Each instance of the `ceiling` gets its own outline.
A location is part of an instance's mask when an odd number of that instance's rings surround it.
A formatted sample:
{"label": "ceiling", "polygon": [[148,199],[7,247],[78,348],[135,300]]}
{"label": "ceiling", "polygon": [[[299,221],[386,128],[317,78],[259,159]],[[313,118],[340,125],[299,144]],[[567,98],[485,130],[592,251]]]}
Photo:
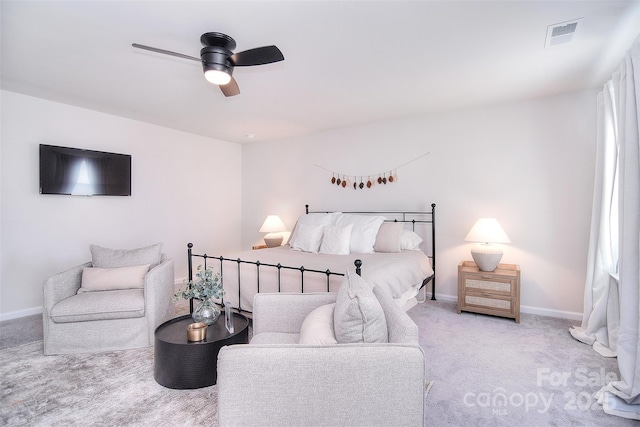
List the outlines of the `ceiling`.
{"label": "ceiling", "polygon": [[[640,1],[628,1],[266,1],[1,1],[1,85],[3,89],[233,142],[253,142],[293,137],[320,131],[435,112],[557,94],[602,86],[640,29]],[[254,67],[237,67],[234,73],[242,94],[226,99],[217,87],[206,82],[199,63],[133,48],[133,42],[199,57],[201,33],[214,31],[227,33],[237,41],[236,52],[275,43],[286,57],[284,62]],[[583,17],[572,43],[544,49],[547,26]]]}

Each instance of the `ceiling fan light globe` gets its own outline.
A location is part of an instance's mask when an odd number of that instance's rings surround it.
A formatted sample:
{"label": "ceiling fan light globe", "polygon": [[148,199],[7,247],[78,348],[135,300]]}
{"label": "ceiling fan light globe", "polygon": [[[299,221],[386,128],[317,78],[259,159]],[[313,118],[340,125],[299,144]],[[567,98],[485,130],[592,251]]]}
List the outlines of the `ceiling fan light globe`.
{"label": "ceiling fan light globe", "polygon": [[218,85],[224,85],[228,84],[231,80],[231,75],[223,71],[217,70],[207,70],[204,74],[206,80],[213,84]]}

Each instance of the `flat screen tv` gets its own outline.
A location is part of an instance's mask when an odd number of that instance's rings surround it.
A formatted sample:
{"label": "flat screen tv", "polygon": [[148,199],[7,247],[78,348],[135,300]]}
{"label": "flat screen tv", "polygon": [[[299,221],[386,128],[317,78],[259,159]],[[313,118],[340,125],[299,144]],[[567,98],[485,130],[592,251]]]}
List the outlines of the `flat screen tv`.
{"label": "flat screen tv", "polygon": [[131,155],[111,153],[41,144],[39,156],[40,166],[40,194],[80,195],[89,196],[107,195],[114,196],[131,196]]}

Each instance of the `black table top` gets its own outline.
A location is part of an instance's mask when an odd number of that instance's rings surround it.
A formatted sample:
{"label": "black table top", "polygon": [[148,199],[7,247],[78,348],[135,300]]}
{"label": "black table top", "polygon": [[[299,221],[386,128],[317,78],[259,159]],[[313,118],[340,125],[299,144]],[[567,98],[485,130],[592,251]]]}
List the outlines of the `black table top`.
{"label": "black table top", "polygon": [[224,311],[214,324],[207,326],[206,340],[201,341],[191,342],[187,340],[187,325],[195,322],[190,314],[171,319],[156,328],[155,335],[156,339],[168,344],[183,345],[204,345],[227,340],[239,334],[248,328],[249,322],[248,318],[238,313],[233,313],[233,317],[234,333],[229,333],[226,327],[225,322]]}

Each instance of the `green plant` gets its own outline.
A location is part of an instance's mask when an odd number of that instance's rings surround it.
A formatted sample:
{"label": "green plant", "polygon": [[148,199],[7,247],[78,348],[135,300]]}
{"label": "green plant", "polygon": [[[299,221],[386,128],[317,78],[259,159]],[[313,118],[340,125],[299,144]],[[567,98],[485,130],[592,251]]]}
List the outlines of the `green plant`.
{"label": "green plant", "polygon": [[177,302],[180,298],[189,299],[194,298],[200,300],[206,300],[211,298],[220,299],[224,296],[224,290],[222,286],[220,274],[216,273],[214,274],[210,268],[203,269],[202,264],[197,267],[196,279],[191,281],[185,281],[186,287],[175,293],[173,297],[174,302]]}

